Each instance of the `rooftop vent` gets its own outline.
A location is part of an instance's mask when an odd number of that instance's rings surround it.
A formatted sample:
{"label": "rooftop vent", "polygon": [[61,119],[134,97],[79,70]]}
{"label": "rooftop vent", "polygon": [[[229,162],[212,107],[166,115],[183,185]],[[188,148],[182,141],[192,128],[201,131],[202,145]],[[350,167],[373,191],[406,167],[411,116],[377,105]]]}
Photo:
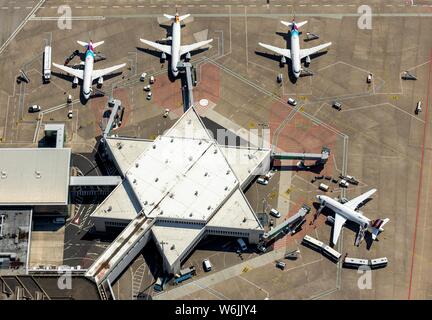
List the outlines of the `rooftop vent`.
{"label": "rooftop vent", "polygon": [[190,124],[191,124],[192,120],[191,122],[191,119],[188,119],[187,123]]}
{"label": "rooftop vent", "polygon": [[112,211],[112,206],[109,206],[108,208],[108,212]]}
{"label": "rooftop vent", "polygon": [[245,223],[247,220],[245,216],[243,219],[243,223]]}
{"label": "rooftop vent", "polygon": [[1,172],[1,178],[3,179],[7,178],[7,172],[3,170]]}
{"label": "rooftop vent", "polygon": [[204,176],[208,176],[208,172],[205,172]]}
{"label": "rooftop vent", "polygon": [[138,168],[139,167],[139,163],[135,163],[135,167]]}
{"label": "rooftop vent", "polygon": [[230,170],[227,170],[226,174],[227,176],[230,172]]}
{"label": "rooftop vent", "polygon": [[40,171],[35,171],[35,176],[38,180],[39,179],[41,178],[41,174]]}
{"label": "rooftop vent", "polygon": [[211,208],[211,206],[208,206],[207,210],[210,210]]}
{"label": "rooftop vent", "polygon": [[171,144],[174,140],[172,137],[170,140]]}
{"label": "rooftop vent", "polygon": [[173,244],[170,249],[173,250],[175,249],[175,245]]}
{"label": "rooftop vent", "polygon": [[193,213],[191,213],[190,212],[189,217],[192,217],[193,215]]}
{"label": "rooftop vent", "polygon": [[217,149],[214,149],[214,154],[217,154]]}
{"label": "rooftop vent", "polygon": [[158,177],[156,177],[155,182],[158,182],[159,178],[158,180]]}
{"label": "rooftop vent", "polygon": [[135,179],[134,178],[133,183],[136,184],[137,180]]}
{"label": "rooftop vent", "polygon": [[194,195],[197,196],[198,196],[198,191],[195,191]]}
{"label": "rooftop vent", "polygon": [[152,146],[154,150],[155,148],[156,150],[156,145],[155,144]]}

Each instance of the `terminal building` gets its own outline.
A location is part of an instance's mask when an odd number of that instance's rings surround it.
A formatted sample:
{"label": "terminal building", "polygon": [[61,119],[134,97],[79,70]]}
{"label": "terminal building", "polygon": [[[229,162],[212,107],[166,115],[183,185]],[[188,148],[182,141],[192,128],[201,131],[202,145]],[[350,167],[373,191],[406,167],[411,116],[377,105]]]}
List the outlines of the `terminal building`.
{"label": "terminal building", "polygon": [[169,130],[152,141],[140,139],[109,137],[105,139],[108,154],[117,167],[122,177],[122,181],[94,211],[90,216],[97,231],[105,232],[112,228],[124,228],[117,238],[87,271],[86,276],[94,280],[98,285],[105,281],[112,284],[150,240],[154,241],[162,256],[165,272],[172,274],[178,273],[182,262],[202,239],[207,235],[216,235],[246,238],[250,243],[257,244],[265,231],[245,196],[243,191],[257,175],[266,173],[270,168],[271,158],[271,150],[257,147],[241,147],[219,144],[205,126],[195,109],[191,106]]}
{"label": "terminal building", "polygon": [[51,212],[66,213],[69,199],[69,191],[70,169],[71,150],[68,148],[2,148],[0,160],[0,207],[24,207],[31,208],[36,212]]}

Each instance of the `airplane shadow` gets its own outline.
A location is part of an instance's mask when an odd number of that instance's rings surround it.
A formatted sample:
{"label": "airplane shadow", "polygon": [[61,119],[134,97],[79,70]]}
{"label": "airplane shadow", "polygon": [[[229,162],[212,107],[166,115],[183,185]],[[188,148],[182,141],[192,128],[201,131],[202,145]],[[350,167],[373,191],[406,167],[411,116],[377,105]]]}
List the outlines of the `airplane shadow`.
{"label": "airplane shadow", "polygon": [[275,165],[272,167],[276,169],[279,171],[293,171],[297,172],[306,171],[311,172],[316,174],[320,174],[323,169],[324,169],[324,165],[315,165],[307,167],[301,168],[300,168],[296,165]]}

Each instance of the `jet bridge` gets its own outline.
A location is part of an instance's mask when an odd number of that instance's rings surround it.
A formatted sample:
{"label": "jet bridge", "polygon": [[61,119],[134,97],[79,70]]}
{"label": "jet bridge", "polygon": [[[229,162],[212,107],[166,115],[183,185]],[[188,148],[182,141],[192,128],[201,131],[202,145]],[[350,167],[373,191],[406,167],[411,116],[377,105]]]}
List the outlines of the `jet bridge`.
{"label": "jet bridge", "polygon": [[298,211],[298,212],[268,232],[263,234],[263,238],[262,238],[265,243],[269,243],[271,241],[276,239],[282,235],[293,232],[302,224],[304,220],[306,215],[310,212],[311,208],[304,204]]}
{"label": "jet bridge", "polygon": [[184,112],[185,112],[194,104],[193,93],[193,87],[195,83],[195,81],[192,77],[196,78],[196,74],[195,70],[193,66],[190,62],[188,62],[180,61],[177,66],[180,71],[181,69],[182,73],[184,73],[186,77],[186,81],[182,81],[182,90],[183,96]]}
{"label": "jet bridge", "polygon": [[[113,128],[114,127],[120,125],[123,117],[124,111],[124,109],[121,104],[121,100],[115,99],[111,97],[105,110],[107,110],[111,109],[111,113],[109,118],[104,129],[103,130],[103,138],[105,139]],[[119,114],[120,111],[120,116]]]}
{"label": "jet bridge", "polygon": [[272,156],[272,160],[301,160],[301,164],[304,165],[304,161],[309,160],[315,160],[315,164],[316,166],[320,165],[324,165],[327,161],[330,155],[330,150],[328,147],[324,146],[320,154],[318,153],[281,153],[273,152],[271,158]]}
{"label": "jet bridge", "polygon": [[120,234],[110,245],[98,259],[90,266],[85,275],[88,278],[94,281],[98,286],[108,281],[110,284],[115,282],[115,281],[124,270],[142,250],[150,238],[151,233],[150,231],[155,221],[154,219],[148,219],[143,215],[139,214]]}

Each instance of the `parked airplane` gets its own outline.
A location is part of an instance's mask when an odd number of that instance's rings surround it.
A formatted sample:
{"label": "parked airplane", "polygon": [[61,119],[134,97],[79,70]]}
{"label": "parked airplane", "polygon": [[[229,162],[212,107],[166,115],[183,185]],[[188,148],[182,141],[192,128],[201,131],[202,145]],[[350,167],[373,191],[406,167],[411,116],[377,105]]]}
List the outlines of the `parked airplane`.
{"label": "parked airplane", "polygon": [[177,12],[175,16],[164,14],[165,17],[172,21],[172,34],[171,38],[172,42],[171,45],[166,45],[157,43],[143,39],[140,39],[140,41],[162,52],[162,57],[164,60],[167,54],[171,55],[171,64],[172,74],[177,77],[178,71],[177,65],[180,60],[181,56],[206,45],[207,44],[213,41],[213,39],[203,41],[189,45],[181,45],[181,23],[179,23],[190,16],[190,14],[179,16]]}
{"label": "parked airplane", "polygon": [[293,19],[292,23],[283,21],[280,22],[290,28],[290,33],[291,49],[284,49],[261,43],[259,45],[282,56],[281,59],[281,63],[287,63],[285,58],[291,59],[293,72],[296,78],[299,78],[302,70],[301,65],[301,59],[306,58],[306,63],[310,63],[310,55],[311,55],[325,48],[329,47],[332,43],[330,42],[311,48],[307,49],[300,49],[299,40],[299,28],[307,23],[307,21],[296,23]]}
{"label": "parked airplane", "polygon": [[125,66],[126,63],[103,69],[97,70],[93,70],[94,65],[95,55],[94,49],[104,43],[104,41],[94,43],[90,40],[89,44],[81,41],[77,41],[77,43],[86,48],[85,58],[84,65],[84,70],[76,69],[54,63],[52,64],[56,67],[62,70],[75,77],[74,79],[74,83],[78,83],[78,79],[83,80],[83,84],[82,89],[84,98],[89,99],[92,92],[93,91],[92,86],[94,80],[98,80],[98,84],[101,85],[103,84],[103,76],[113,72]]}
{"label": "parked airplane", "polygon": [[375,240],[381,231],[382,233],[384,225],[390,221],[388,218],[384,219],[371,220],[358,211],[357,210],[364,202],[367,199],[376,192],[376,188],[369,191],[345,203],[342,203],[327,196],[323,195],[316,195],[321,205],[319,212],[322,208],[326,207],[333,211],[335,215],[333,230],[332,244],[336,244],[342,228],[346,221],[349,220],[359,224],[361,231],[369,230],[372,236],[372,239]]}

